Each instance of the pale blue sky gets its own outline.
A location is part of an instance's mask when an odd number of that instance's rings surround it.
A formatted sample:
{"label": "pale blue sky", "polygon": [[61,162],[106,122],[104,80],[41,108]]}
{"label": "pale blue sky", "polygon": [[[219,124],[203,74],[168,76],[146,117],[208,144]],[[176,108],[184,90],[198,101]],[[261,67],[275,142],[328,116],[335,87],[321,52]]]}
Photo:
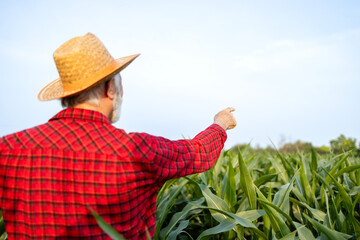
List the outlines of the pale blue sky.
{"label": "pale blue sky", "polygon": [[213,117],[219,110],[231,106],[237,109],[234,114],[238,122],[237,128],[228,132],[227,148],[237,143],[250,142],[264,146],[270,144],[269,138],[278,143],[283,135],[288,141],[300,140],[313,142],[316,146],[325,145],[342,133],[360,140],[360,112],[359,107],[360,91],[360,1],[232,1],[228,0],[136,1],[90,1],[20,1],[1,0],[0,5],[0,77],[2,85],[0,95],[0,136],[44,123],[61,109],[59,101],[39,102],[36,97],[42,87],[59,76],[51,55],[59,46],[70,38],[91,32],[98,36],[115,58],[138,53],[142,54],[122,73],[125,92],[121,120],[114,125],[129,131],[140,131],[175,139],[192,137],[212,123]]}

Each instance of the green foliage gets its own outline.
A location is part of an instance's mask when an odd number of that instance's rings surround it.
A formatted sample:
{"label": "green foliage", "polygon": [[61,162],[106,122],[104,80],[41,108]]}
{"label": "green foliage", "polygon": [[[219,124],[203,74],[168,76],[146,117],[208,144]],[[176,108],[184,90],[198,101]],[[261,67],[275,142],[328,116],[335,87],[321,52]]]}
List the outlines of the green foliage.
{"label": "green foliage", "polygon": [[5,230],[5,226],[3,217],[1,211],[0,212],[0,240],[6,240],[7,238],[7,234]]}
{"label": "green foliage", "polygon": [[303,142],[299,140],[293,143],[287,143],[283,144],[281,148],[279,150],[280,152],[287,153],[305,152],[310,152],[312,147],[313,147],[311,143],[307,142]]}
{"label": "green foliage", "polygon": [[125,238],[119,233],[109,224],[100,216],[91,208],[89,208],[101,229],[109,235],[112,239],[117,240],[125,240]]}
{"label": "green foliage", "polygon": [[157,216],[165,220],[161,222],[157,221],[157,229],[166,229],[166,234],[161,234],[155,239],[302,239],[360,239],[360,159],[350,153],[319,155],[315,149],[310,149],[309,153],[288,154],[274,151],[270,153],[265,152],[253,154],[247,146],[241,151],[235,150],[224,151],[212,169],[204,173],[197,174],[184,178],[189,181],[183,185],[183,179],[176,180],[170,185],[165,185],[160,193],[166,195],[158,198],[158,205],[162,204],[161,199],[166,199],[167,191],[170,195],[177,187],[181,188],[176,197],[174,203],[166,213],[158,210]]}
{"label": "green foliage", "polygon": [[[356,146],[356,139],[354,138],[346,138],[342,133],[338,138],[330,141],[331,149],[335,154],[339,154],[343,152],[352,151],[354,151],[354,154],[358,156],[360,156],[360,153]],[[359,147],[360,149],[360,144]]]}
{"label": "green foliage", "polygon": [[312,151],[314,151],[318,153],[319,154],[326,154],[330,153],[330,148],[326,146],[316,147],[311,144],[313,143],[307,142],[303,142],[299,140],[293,143],[286,143],[281,146],[279,150],[281,153],[285,153],[294,154],[299,152],[304,153],[309,153]]}
{"label": "green foliage", "polygon": [[[309,142],[305,142],[300,140],[293,142],[287,142],[283,139],[280,144],[278,151],[282,153],[292,154],[301,153],[309,153],[314,150],[317,154],[324,155],[328,154],[331,152],[338,154],[351,151],[354,156],[360,157],[360,141],[357,147],[356,142],[358,141],[354,138],[347,138],[342,134],[336,138],[330,141],[330,146],[322,146],[318,147]],[[238,153],[239,151],[244,152],[255,154],[268,153],[276,153],[277,150],[274,147],[270,146],[263,148],[257,145],[258,146],[253,147],[249,144],[238,144],[233,147],[230,150],[235,153]]]}
{"label": "green foliage", "polygon": [[[110,237],[115,240],[125,240],[125,238],[119,233],[109,224],[99,215],[90,207],[89,208],[89,209],[96,220],[100,228]],[[149,233],[147,229],[146,230],[147,239],[151,239]]]}

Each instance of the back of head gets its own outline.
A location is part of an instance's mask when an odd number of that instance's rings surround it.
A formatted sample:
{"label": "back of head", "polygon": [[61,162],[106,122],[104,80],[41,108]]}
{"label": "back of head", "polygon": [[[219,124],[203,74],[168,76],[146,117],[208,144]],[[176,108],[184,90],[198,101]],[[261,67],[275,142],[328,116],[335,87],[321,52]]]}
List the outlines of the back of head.
{"label": "back of head", "polygon": [[61,98],[61,104],[63,108],[72,108],[80,104],[86,103],[91,105],[98,106],[101,98],[104,94],[106,90],[106,84],[110,84],[109,87],[114,89],[115,90],[117,95],[121,98],[120,94],[121,90],[120,81],[119,77],[120,78],[119,74],[116,75],[106,82],[104,82],[93,87],[79,94],[67,97]]}

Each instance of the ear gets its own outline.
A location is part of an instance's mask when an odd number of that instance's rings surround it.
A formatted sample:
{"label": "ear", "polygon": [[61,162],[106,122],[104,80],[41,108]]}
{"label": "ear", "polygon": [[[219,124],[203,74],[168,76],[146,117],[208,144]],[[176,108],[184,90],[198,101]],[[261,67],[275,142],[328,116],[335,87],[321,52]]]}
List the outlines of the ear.
{"label": "ear", "polygon": [[106,82],[105,89],[105,96],[109,98],[111,100],[113,100],[114,99],[116,95],[116,91],[114,83],[114,78],[112,78],[112,79]]}

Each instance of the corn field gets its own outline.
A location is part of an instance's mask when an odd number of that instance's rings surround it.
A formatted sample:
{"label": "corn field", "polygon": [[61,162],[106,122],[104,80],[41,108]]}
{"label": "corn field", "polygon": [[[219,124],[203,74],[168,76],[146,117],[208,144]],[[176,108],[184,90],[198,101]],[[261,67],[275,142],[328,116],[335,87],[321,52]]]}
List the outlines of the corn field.
{"label": "corn field", "polygon": [[[360,239],[360,159],[353,156],[351,151],[337,155],[333,154],[319,155],[313,151],[309,153],[287,154],[266,152],[257,154],[252,154],[246,150],[241,153],[229,150],[223,151],[213,168],[206,172],[168,181],[159,191],[157,202],[157,219],[154,239],[261,239],[298,239],[305,240],[318,239],[323,240]],[[115,239],[124,239],[117,233],[95,213],[93,213],[99,224],[107,233]],[[4,239],[4,225],[1,217],[0,228],[0,239]]]}
{"label": "corn field", "polygon": [[161,190],[158,196],[158,204],[156,232],[155,239],[297,239],[305,240],[316,239],[360,239],[360,208],[359,204],[360,192],[360,159],[352,157],[351,152],[341,154],[320,156],[313,151],[308,154],[282,154],[278,152],[274,154],[269,153],[254,155],[243,152],[243,154],[230,151],[224,151],[212,169],[206,172],[167,182]]}

